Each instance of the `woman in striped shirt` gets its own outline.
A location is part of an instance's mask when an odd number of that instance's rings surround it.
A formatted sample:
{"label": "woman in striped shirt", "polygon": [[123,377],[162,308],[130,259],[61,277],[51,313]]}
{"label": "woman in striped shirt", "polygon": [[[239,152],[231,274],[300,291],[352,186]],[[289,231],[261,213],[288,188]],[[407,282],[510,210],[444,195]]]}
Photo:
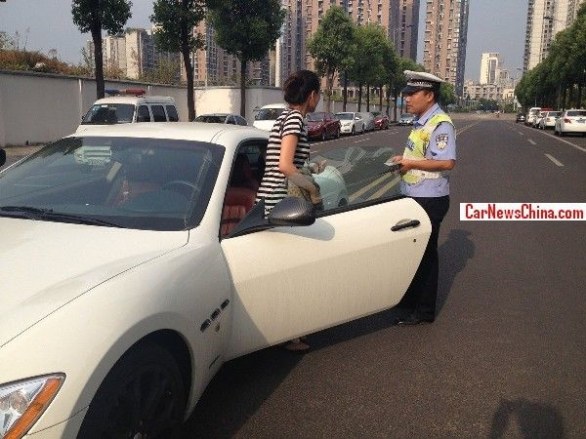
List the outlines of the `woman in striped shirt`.
{"label": "woman in striped shirt", "polygon": [[[309,191],[313,205],[319,205],[322,201],[319,189],[311,179],[299,172],[309,158],[310,149],[307,139],[307,129],[304,124],[305,114],[315,111],[320,98],[320,82],[318,76],[313,72],[306,70],[302,70],[288,77],[284,85],[284,100],[290,105],[276,120],[271,130],[267,150],[264,174],[257,195],[256,203],[264,198],[265,204],[265,215],[267,216],[275,205],[288,195],[287,179],[298,186]],[[299,338],[290,341],[284,346],[287,350],[300,352],[308,350],[310,346]]]}
{"label": "woman in striped shirt", "polygon": [[307,70],[302,70],[288,77],[284,85],[284,100],[290,105],[276,120],[271,130],[267,150],[264,174],[257,195],[256,202],[265,199],[265,215],[267,216],[275,205],[287,196],[287,179],[298,186],[309,191],[312,203],[318,206],[321,201],[319,189],[309,178],[299,172],[309,157],[310,150],[307,138],[307,129],[304,123],[305,114],[315,111],[320,98],[320,83],[319,78],[314,72]]}

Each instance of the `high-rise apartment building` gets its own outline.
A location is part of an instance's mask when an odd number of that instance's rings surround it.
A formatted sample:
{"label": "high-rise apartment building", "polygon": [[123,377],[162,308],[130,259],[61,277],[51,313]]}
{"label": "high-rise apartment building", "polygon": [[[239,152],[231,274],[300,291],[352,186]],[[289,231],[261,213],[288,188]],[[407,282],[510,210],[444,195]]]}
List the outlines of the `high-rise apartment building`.
{"label": "high-rise apartment building", "polygon": [[469,0],[427,0],[426,7],[423,64],[426,70],[454,85],[457,97],[463,95],[466,50],[469,9]]}
{"label": "high-rise apartment building", "polygon": [[499,81],[500,77],[500,71],[502,68],[503,63],[501,57],[499,53],[483,53],[481,57],[480,73],[479,84],[483,85],[490,84],[495,84]]}
{"label": "high-rise apartment building", "polygon": [[282,0],[282,4],[287,14],[285,20],[281,37],[277,43],[276,70],[276,85],[282,84],[285,78],[295,71],[303,68],[308,69],[314,69],[314,61],[308,52],[306,46],[307,42],[316,32],[326,12],[334,5],[342,8],[357,25],[364,25],[370,23],[378,24],[384,28],[390,41],[394,43],[396,50],[400,56],[417,60],[417,42],[419,22],[419,8],[420,0]]}
{"label": "high-rise apartment building", "polygon": [[[154,70],[163,59],[169,60],[178,65],[179,55],[175,54],[163,53],[156,51],[153,35],[151,31],[139,28],[129,28],[121,35],[104,37],[102,41],[102,48],[104,68],[112,73],[116,70],[120,72],[124,77],[132,79],[138,79],[145,74]],[[93,41],[87,41],[89,55],[93,61],[94,48]],[[179,76],[179,69],[176,74]]]}
{"label": "high-rise apartment building", "polygon": [[579,6],[586,0],[529,0],[527,18],[523,70],[526,71],[533,68],[547,57],[552,42],[555,35],[572,24],[576,18]]}

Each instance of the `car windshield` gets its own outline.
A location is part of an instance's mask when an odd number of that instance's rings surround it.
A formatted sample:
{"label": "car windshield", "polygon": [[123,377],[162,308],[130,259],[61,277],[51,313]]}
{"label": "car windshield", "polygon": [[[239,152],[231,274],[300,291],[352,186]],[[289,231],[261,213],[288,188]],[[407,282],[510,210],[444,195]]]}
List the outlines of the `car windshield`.
{"label": "car windshield", "polygon": [[49,144],[31,156],[0,173],[0,215],[48,221],[68,222],[150,230],[182,230],[194,227],[199,223],[207,206],[224,152],[224,148],[213,144],[176,140],[112,137],[71,137]]}
{"label": "car windshield", "polygon": [[567,116],[573,117],[580,116],[586,116],[586,110],[570,110],[572,111],[567,111]]}
{"label": "car windshield", "polygon": [[133,121],[135,106],[131,104],[99,104],[91,107],[82,120],[81,124],[106,124],[129,123]]}
{"label": "car windshield", "polygon": [[314,113],[310,113],[306,116],[308,121],[320,121],[324,120],[325,116],[325,113],[321,112],[316,112]]}
{"label": "car windshield", "polygon": [[341,120],[352,120],[354,117],[353,113],[336,113],[336,117]]}
{"label": "car windshield", "polygon": [[200,115],[202,116],[198,116],[195,120],[196,122],[215,123],[224,123],[226,118],[226,116],[214,115]]}
{"label": "car windshield", "polygon": [[276,120],[282,113],[286,109],[282,108],[265,108],[260,110],[256,116],[256,120]]}

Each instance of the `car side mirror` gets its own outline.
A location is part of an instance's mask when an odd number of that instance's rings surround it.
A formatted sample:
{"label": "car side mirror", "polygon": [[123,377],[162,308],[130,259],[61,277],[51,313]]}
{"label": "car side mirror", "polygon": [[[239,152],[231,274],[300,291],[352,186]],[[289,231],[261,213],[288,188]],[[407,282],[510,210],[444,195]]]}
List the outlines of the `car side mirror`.
{"label": "car side mirror", "polygon": [[0,148],[0,166],[2,166],[6,163],[7,157],[6,152],[4,149]]}
{"label": "car side mirror", "polygon": [[269,224],[276,226],[307,226],[313,224],[316,218],[314,206],[308,201],[301,198],[293,197],[286,197],[277,204],[271,211],[268,217]]}

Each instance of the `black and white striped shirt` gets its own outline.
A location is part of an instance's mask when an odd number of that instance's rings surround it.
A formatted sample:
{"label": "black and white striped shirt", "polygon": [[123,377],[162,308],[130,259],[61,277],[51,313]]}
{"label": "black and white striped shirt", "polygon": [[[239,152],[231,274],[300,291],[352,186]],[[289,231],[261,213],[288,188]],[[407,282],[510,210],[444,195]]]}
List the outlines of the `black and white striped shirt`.
{"label": "black and white striped shirt", "polygon": [[277,203],[287,196],[286,176],[279,169],[279,161],[282,138],[288,135],[294,135],[298,136],[298,141],[294,157],[294,164],[298,169],[302,168],[305,163],[309,158],[310,152],[310,148],[307,139],[307,129],[304,123],[304,118],[300,111],[294,110],[285,110],[276,120],[271,130],[267,149],[264,175],[257,194],[256,203],[265,198],[265,215],[267,215]]}

